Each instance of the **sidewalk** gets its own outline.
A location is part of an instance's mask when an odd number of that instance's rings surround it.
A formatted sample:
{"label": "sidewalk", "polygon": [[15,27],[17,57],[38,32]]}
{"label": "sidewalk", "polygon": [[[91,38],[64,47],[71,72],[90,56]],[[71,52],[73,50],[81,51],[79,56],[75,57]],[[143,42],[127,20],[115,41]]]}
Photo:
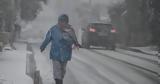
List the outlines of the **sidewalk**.
{"label": "sidewalk", "polygon": [[154,48],[154,47],[149,46],[147,47],[131,47],[132,49],[136,49],[141,51],[142,53],[151,54],[149,55],[154,55],[158,53]]}
{"label": "sidewalk", "polygon": [[33,83],[32,79],[25,74],[26,68],[26,44],[18,43],[15,44],[15,45],[17,49],[18,50],[4,50],[4,51],[0,53],[0,84],[33,84]]}
{"label": "sidewalk", "polygon": [[157,53],[157,52],[153,47],[149,46],[145,47],[124,47],[126,48],[122,47],[120,48],[123,49],[131,51],[136,52],[137,52],[149,55],[155,56]]}

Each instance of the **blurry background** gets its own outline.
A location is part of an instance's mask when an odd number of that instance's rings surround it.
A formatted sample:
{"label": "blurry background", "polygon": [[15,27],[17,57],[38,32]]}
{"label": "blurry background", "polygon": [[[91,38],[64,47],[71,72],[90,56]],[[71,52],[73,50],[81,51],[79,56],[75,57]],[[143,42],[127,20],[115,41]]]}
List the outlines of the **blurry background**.
{"label": "blurry background", "polygon": [[0,12],[1,30],[9,32],[14,31],[14,24],[16,24],[20,25],[22,29],[21,32],[24,32],[20,35],[23,39],[34,38],[43,38],[47,30],[55,24],[57,23],[57,17],[61,14],[65,13],[69,15],[70,17],[70,23],[76,30],[77,31],[89,22],[102,21],[106,23],[111,23],[117,28],[119,36],[117,41],[121,44],[125,45],[142,46],[151,44],[155,44],[159,43],[157,36],[158,36],[159,30],[159,24],[157,24],[159,16],[158,16],[157,12],[159,7],[156,3],[158,3],[158,0],[2,0],[0,1],[1,7]]}
{"label": "blurry background", "polygon": [[[158,13],[159,9],[158,0],[1,0],[0,3],[0,22],[1,26],[0,31],[12,32],[12,34],[13,38],[16,38],[16,35],[13,33],[19,33],[22,39],[34,38],[39,39],[39,38],[43,38],[48,29],[50,28],[57,23],[57,18],[60,14],[64,14],[65,13],[69,15],[70,19],[70,23],[76,30],[76,32],[85,25],[90,22],[94,22],[99,21],[106,23],[110,23],[114,25],[114,26],[118,31],[118,43],[123,45],[126,46],[144,46],[152,44],[159,44],[158,35],[159,37],[159,19],[158,21],[159,16]],[[12,43],[14,39],[11,39],[10,43],[11,41]],[[15,26],[15,24],[17,25],[19,26]],[[20,27],[19,29],[18,31],[18,27]]]}
{"label": "blurry background", "polygon": [[[67,69],[67,76],[64,81],[68,84],[159,84],[160,74],[160,54],[158,51],[158,47],[160,52],[160,38],[159,40],[160,32],[160,0],[0,0],[0,84],[4,84],[3,81],[10,81],[14,84],[32,84],[33,80],[42,77],[44,84],[53,84],[52,69],[51,60],[49,60],[49,48],[46,48],[45,52],[41,53],[39,49],[40,44],[42,43],[48,30],[57,23],[58,16],[62,14],[68,14],[70,19],[70,23],[75,30],[79,41],[81,41],[82,29],[83,31],[83,37],[86,37],[83,28],[87,28],[88,23],[100,23],[111,24],[114,26],[104,27],[88,27],[88,31],[91,32],[94,39],[97,38],[92,34],[94,33],[102,37],[97,37],[106,41],[102,43],[99,39],[97,40],[98,44],[105,44],[104,48],[92,46],[86,46],[88,38],[93,38],[91,37],[85,38],[84,43],[87,49],[83,48],[79,49],[79,51],[73,50],[73,59],[70,63]],[[25,73],[29,69],[36,69],[40,71],[40,72],[37,78],[30,79]],[[109,37],[108,32],[109,34],[113,33],[116,37],[116,42],[109,42],[116,45],[113,46],[107,42]],[[39,73],[35,70],[31,70],[31,77],[37,73]],[[115,48],[111,50],[107,49],[108,45]],[[100,31],[95,28],[101,28],[101,31]],[[116,30],[112,31],[111,28]],[[95,43],[92,40],[91,43]],[[32,62],[28,61],[31,60]]]}

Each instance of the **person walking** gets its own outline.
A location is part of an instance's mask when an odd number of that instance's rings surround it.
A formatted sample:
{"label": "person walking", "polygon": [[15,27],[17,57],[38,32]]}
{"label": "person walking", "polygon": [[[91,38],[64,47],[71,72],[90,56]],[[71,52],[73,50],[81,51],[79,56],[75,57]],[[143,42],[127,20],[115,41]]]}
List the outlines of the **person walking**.
{"label": "person walking", "polygon": [[71,26],[70,24],[69,26],[69,18],[67,14],[63,14],[58,17],[58,24],[57,24],[50,29],[49,30],[46,35],[46,37],[41,46],[40,47],[41,52],[43,52],[48,44],[51,42],[50,58],[53,62],[52,61],[53,65],[53,74],[56,84],[63,84],[63,79],[65,75],[66,71],[67,62],[71,60],[72,56],[72,51],[73,45],[74,47],[79,49],[80,46],[77,40],[76,35],[74,30]]}

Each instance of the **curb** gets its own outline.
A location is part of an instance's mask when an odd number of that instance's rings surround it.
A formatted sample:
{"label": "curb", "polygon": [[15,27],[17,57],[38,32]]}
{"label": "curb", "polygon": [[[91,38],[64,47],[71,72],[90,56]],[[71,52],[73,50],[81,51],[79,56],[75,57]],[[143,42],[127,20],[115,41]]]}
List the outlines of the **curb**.
{"label": "curb", "polygon": [[148,53],[141,50],[128,47],[118,47],[121,49],[127,50],[140,53],[148,55],[157,56],[154,54]]}
{"label": "curb", "polygon": [[34,52],[30,43],[27,43],[27,49],[28,53],[27,51],[26,62],[26,75],[27,75],[33,79],[33,84],[43,84],[42,79],[40,73],[40,72],[38,69],[37,71],[37,67],[35,59]]}

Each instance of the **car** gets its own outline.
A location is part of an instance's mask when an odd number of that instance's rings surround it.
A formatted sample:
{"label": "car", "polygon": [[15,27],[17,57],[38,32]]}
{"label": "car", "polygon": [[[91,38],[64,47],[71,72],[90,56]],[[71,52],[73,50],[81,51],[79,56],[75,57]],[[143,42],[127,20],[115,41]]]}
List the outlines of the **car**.
{"label": "car", "polygon": [[89,23],[86,28],[82,28],[82,38],[81,36],[82,42],[82,46],[85,48],[89,49],[91,45],[92,46],[99,46],[107,48],[105,49],[115,50],[116,46],[116,31],[117,33],[116,29],[111,25],[113,24],[98,23]]}

